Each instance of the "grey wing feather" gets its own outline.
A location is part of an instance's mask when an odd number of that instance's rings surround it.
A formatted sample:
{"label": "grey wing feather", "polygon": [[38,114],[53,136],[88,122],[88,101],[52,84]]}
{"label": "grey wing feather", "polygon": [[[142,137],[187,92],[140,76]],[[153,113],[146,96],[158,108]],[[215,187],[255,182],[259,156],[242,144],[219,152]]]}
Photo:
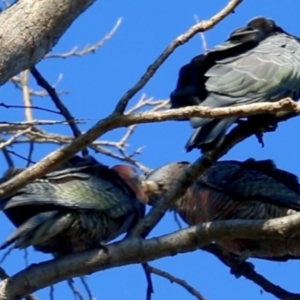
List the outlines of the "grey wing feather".
{"label": "grey wing feather", "polygon": [[[300,46],[298,41],[294,38],[285,34],[280,34],[264,39],[258,46],[251,50],[240,55],[217,61],[215,65],[206,72],[206,76],[209,77],[206,83],[207,90],[218,95],[218,106],[222,106],[222,100],[226,106],[233,105],[247,104],[267,100],[274,101],[281,97],[287,96],[288,91],[295,92],[296,96],[299,97],[300,64]],[[214,99],[209,97],[201,104],[214,107]],[[227,97],[223,96],[225,93]]]}
{"label": "grey wing feather", "polygon": [[[25,205],[51,205],[63,208],[88,210],[90,209],[105,213],[110,216],[115,218],[123,215],[125,211],[129,213],[134,210],[134,202],[137,201],[134,196],[126,192],[127,187],[121,182],[118,182],[125,187],[124,189],[118,188],[114,182],[97,176],[77,172],[76,175],[77,179],[74,178],[70,181],[55,184],[45,181],[36,181],[26,186],[10,198],[0,201],[0,207],[2,210]],[[48,178],[54,178],[53,173]],[[67,173],[68,177],[71,174]]]}

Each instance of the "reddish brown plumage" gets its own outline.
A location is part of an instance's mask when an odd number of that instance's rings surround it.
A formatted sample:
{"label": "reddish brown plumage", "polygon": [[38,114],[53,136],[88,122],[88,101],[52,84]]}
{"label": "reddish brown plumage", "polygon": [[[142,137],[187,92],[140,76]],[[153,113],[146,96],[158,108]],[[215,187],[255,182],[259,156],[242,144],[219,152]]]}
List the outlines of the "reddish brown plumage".
{"label": "reddish brown plumage", "polygon": [[[300,211],[300,195],[298,179],[295,175],[276,168],[275,164],[271,160],[257,161],[251,159],[244,162],[230,161],[218,162],[200,176],[180,199],[172,207],[182,218],[187,224],[192,225],[217,220],[241,219],[264,220],[288,215]],[[265,240],[245,239],[228,239],[218,240],[217,243],[227,250],[244,258],[249,256],[277,260],[284,260],[288,258],[300,258],[300,234],[284,242],[277,240]],[[170,186],[189,165],[186,161],[166,165],[153,171],[148,175],[144,184],[145,189],[149,196],[150,203],[154,202],[171,187]]]}

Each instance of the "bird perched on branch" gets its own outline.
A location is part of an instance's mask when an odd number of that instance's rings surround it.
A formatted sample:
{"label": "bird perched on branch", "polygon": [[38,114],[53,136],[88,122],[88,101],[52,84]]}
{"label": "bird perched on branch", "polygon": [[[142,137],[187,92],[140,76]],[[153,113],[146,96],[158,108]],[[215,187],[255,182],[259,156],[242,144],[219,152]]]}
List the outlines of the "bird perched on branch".
{"label": "bird perched on branch", "polygon": [[[200,223],[218,220],[231,220],[235,219],[250,220],[266,220],[290,215],[300,211],[300,191],[298,177],[286,171],[278,169],[272,160],[256,161],[252,158],[243,162],[235,161],[221,161],[216,163],[198,178],[180,199],[176,201],[172,209],[176,211],[188,225],[196,225]],[[286,240],[266,239],[225,239],[221,239],[215,242],[221,247],[238,256],[240,261],[253,257],[279,261],[295,258],[300,258],[300,233]],[[186,169],[191,164],[187,162],[178,162],[165,165],[149,173],[143,183],[144,189],[148,196],[150,204],[154,204],[170,187],[174,182]]]}
{"label": "bird perched on branch", "polygon": [[[25,248],[32,245],[36,250],[46,253],[52,253],[55,257],[71,253],[83,251],[102,246],[120,235],[129,231],[144,214],[147,197],[143,191],[138,175],[132,167],[125,165],[118,165],[110,168],[98,162],[90,156],[83,158],[75,156],[56,170],[28,184],[7,198],[0,200],[0,208],[17,228],[7,240],[2,244],[1,249],[13,244],[15,248]],[[21,169],[9,169],[0,182],[6,181],[22,171]]]}
{"label": "bird perched on branch", "polygon": [[[256,17],[249,22],[247,26],[239,28],[232,32],[227,40],[207,53],[195,57],[180,69],[176,89],[170,94],[171,108],[177,108],[196,105],[213,108],[222,108],[240,105],[264,102],[274,102],[289,97],[296,101],[300,95],[300,42],[298,38],[286,32],[271,19]],[[196,129],[185,146],[187,153],[198,147],[203,152],[209,151],[221,144],[229,127],[240,119],[239,117],[232,117],[217,119],[194,117],[190,119],[191,126]],[[268,119],[255,117],[247,118],[255,122],[259,121],[269,128],[277,129],[276,118],[272,115],[268,115]]]}

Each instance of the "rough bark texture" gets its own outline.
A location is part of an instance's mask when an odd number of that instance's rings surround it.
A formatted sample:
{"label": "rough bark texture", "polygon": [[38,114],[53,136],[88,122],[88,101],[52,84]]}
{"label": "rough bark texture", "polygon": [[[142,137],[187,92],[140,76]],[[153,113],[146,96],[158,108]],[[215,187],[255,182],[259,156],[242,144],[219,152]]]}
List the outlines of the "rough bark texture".
{"label": "rough bark texture", "polygon": [[22,71],[29,68],[41,60],[56,44],[65,31],[72,25],[73,21],[91,5],[95,0],[20,0],[0,14],[0,36],[1,40],[0,47],[0,85],[3,85],[8,79]]}

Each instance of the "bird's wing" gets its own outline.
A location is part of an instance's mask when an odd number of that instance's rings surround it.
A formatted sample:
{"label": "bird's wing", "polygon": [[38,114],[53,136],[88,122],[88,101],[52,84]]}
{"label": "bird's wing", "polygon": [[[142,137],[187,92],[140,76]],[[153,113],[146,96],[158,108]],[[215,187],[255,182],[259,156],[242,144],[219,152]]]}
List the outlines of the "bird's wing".
{"label": "bird's wing", "polygon": [[250,168],[255,169],[273,178],[279,182],[280,182],[295,192],[295,193],[300,194],[300,190],[299,179],[296,175],[284,170],[277,168],[276,164],[271,160],[270,159],[264,160],[255,160],[251,158],[243,162],[242,163],[243,167],[246,168]]}
{"label": "bird's wing", "polygon": [[279,180],[255,168],[243,165],[243,162],[227,161],[219,162],[214,165],[199,178],[199,182],[203,183],[210,187],[224,192],[240,200],[258,200],[275,204],[293,209],[300,210],[300,193],[298,193],[285,184],[285,179]]}
{"label": "bird's wing", "polygon": [[12,196],[5,200],[0,201],[0,208],[6,210],[15,207],[20,207],[24,205],[58,207],[69,209],[94,210],[105,213],[112,217],[118,217],[133,211],[135,202],[138,201],[133,193],[124,181],[113,171],[100,164],[92,167],[90,166],[75,167],[51,173],[41,179],[29,184]]}
{"label": "bird's wing", "polygon": [[223,59],[217,60],[215,65],[210,68],[205,74],[208,78],[206,82],[206,88],[213,96],[207,98],[202,104],[206,106],[221,106],[247,104],[256,102],[277,100],[281,97],[289,96],[286,93],[291,92],[299,96],[300,64],[300,45],[298,40],[292,36],[283,33],[271,36],[263,40],[254,48],[241,54],[232,55]]}

